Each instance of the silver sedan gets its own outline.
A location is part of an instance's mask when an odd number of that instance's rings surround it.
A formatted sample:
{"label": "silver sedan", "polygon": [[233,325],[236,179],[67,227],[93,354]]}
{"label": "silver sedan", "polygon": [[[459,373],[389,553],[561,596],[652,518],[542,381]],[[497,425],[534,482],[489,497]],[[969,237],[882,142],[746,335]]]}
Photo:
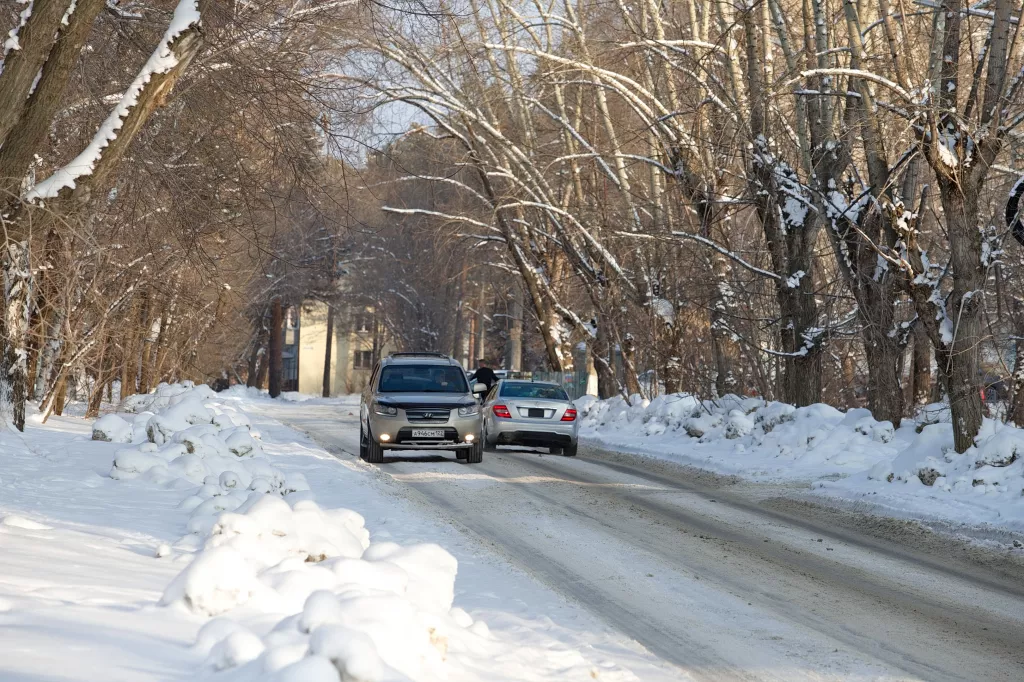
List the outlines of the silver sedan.
{"label": "silver sedan", "polygon": [[503,380],[493,387],[485,399],[483,411],[483,438],[486,446],[513,445],[532,447],[547,447],[551,453],[561,453],[567,456],[577,455],[579,421],[576,409],[563,388],[559,384],[516,380]]}

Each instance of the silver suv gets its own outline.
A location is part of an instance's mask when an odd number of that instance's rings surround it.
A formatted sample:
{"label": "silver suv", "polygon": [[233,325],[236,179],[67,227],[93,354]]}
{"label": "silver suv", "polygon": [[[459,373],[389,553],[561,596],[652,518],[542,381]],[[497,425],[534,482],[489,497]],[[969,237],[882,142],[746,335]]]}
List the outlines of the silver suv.
{"label": "silver suv", "polygon": [[470,387],[463,368],[449,356],[432,353],[394,353],[377,364],[361,397],[360,414],[360,456],[368,462],[383,463],[384,451],[392,449],[425,450],[454,450],[458,458],[470,463],[482,462],[481,416],[480,405],[473,394],[487,390],[483,383]]}

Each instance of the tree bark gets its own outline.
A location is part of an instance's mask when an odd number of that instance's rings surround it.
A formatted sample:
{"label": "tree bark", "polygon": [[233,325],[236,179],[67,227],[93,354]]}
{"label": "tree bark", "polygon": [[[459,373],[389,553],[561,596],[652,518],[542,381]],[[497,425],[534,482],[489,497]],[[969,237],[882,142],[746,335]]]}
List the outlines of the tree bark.
{"label": "tree bark", "polygon": [[272,398],[276,398],[282,393],[283,345],[283,316],[282,305],[280,297],[274,297],[271,310],[271,323],[269,339],[269,393]]}
{"label": "tree bark", "polygon": [[864,333],[866,344],[867,363],[869,378],[868,392],[869,404],[874,418],[880,421],[890,421],[896,428],[900,426],[904,411],[904,395],[898,370],[900,357],[904,349],[897,339],[887,333],[888,326],[884,328],[878,325],[869,325]]}
{"label": "tree bark", "polygon": [[981,232],[978,228],[977,195],[968,187],[965,194],[947,186],[942,194],[942,202],[950,236],[950,261],[954,275],[952,291],[947,301],[948,322],[952,327],[952,342],[940,350],[940,371],[945,377],[954,429],[955,450],[961,454],[973,445],[983,420],[983,405],[980,394],[979,373],[980,347],[983,341],[982,306],[986,273],[981,261]]}
{"label": "tree bark", "polygon": [[[138,379],[137,393],[148,394],[152,388],[154,370],[152,330],[152,298],[147,294],[144,299],[141,323],[142,335],[141,347],[140,368]],[[163,330],[161,323],[161,335]]]}
{"label": "tree bark", "polygon": [[253,346],[249,357],[248,364],[246,382],[246,387],[257,387],[258,383],[258,370],[260,357],[264,354],[265,340],[265,335],[262,328],[262,320],[260,323],[261,327],[256,333],[253,340]]}
{"label": "tree bark", "polygon": [[3,69],[0,73],[0,142],[5,142],[23,109],[33,84],[51,49],[62,18],[71,4],[71,0],[33,0],[26,10],[30,13],[25,22],[16,32],[18,48],[7,51],[3,60]]}
{"label": "tree bark", "polygon": [[99,353],[93,387],[90,393],[85,417],[89,419],[94,419],[98,417],[102,401],[103,392],[106,384],[105,358],[109,340],[102,340]]}
{"label": "tree bark", "polygon": [[487,299],[487,283],[482,283],[481,288],[476,320],[476,358],[470,357],[471,361],[483,358],[487,359],[486,344],[486,318],[485,311]]}
{"label": "tree bark", "polygon": [[75,10],[68,19],[67,25],[60,27],[56,40],[39,74],[39,79],[0,150],[0,197],[6,194],[12,197],[17,193],[21,182],[40,147],[62,102],[67,83],[89,35],[97,14],[106,4],[106,0],[77,0]]}
{"label": "tree bark", "polygon": [[26,343],[31,282],[31,271],[27,242],[8,242],[2,253],[3,312],[0,316],[0,338],[3,342],[0,348],[0,418],[8,419],[17,430],[24,432],[27,388]]}
{"label": "tree bark", "polygon": [[[932,389],[932,345],[922,325],[916,324],[913,334],[912,379],[912,405],[916,407],[924,405],[930,401]],[[1021,367],[1018,360],[1017,367]]]}
{"label": "tree bark", "polygon": [[598,379],[598,396],[602,399],[607,399],[619,394],[619,390],[613,365],[612,349],[609,337],[608,322],[600,314],[597,319],[597,332],[593,348],[593,360]]}
{"label": "tree bark", "polygon": [[332,372],[331,370],[332,350],[334,338],[334,307],[328,304],[327,307],[327,322],[325,352],[322,386],[322,396],[326,398],[331,396],[331,388]]}
{"label": "tree bark", "polygon": [[521,371],[522,365],[522,346],[523,318],[522,291],[518,284],[514,284],[512,288],[512,295],[507,306],[508,334],[505,357],[505,368],[511,371]]}

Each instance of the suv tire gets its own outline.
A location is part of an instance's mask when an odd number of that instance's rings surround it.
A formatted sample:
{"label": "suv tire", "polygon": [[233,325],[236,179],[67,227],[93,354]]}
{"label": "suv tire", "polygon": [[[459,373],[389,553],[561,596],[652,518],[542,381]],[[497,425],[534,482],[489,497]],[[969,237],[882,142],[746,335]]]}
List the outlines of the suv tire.
{"label": "suv tire", "polygon": [[568,446],[567,446],[562,449],[562,454],[567,457],[573,457],[577,456],[578,444],[574,443]]}
{"label": "suv tire", "polygon": [[475,463],[481,463],[483,458],[483,443],[476,443],[470,448],[464,449],[466,463],[472,464]]}
{"label": "suv tire", "polygon": [[359,457],[364,460],[366,460],[368,455],[368,441],[362,424],[360,424],[359,453]]}
{"label": "suv tire", "polygon": [[366,454],[366,461],[370,463],[382,463],[384,458],[384,448],[372,437],[372,433],[370,433],[368,439]]}

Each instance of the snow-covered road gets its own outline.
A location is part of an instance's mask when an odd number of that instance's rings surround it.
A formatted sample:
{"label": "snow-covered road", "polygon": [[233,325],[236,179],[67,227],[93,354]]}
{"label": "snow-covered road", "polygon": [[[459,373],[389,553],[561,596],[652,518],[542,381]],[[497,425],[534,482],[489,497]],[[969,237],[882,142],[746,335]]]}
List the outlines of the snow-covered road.
{"label": "snow-covered road", "polygon": [[[831,524],[826,514],[766,502],[763,486],[757,493],[667,463],[582,448],[576,460],[522,451],[488,452],[482,465],[466,466],[447,456],[390,456],[379,469],[379,481],[421,506],[422,511],[480,538],[527,573],[581,605],[664,660],[675,663],[700,680],[817,680],[821,679],[1020,680],[1024,664],[1024,575],[1008,564],[985,568],[961,558],[961,547],[950,545],[945,553],[909,546],[910,533],[888,539]],[[259,410],[309,434],[339,458],[356,461],[358,426],[352,411],[332,404],[263,402]]]}

